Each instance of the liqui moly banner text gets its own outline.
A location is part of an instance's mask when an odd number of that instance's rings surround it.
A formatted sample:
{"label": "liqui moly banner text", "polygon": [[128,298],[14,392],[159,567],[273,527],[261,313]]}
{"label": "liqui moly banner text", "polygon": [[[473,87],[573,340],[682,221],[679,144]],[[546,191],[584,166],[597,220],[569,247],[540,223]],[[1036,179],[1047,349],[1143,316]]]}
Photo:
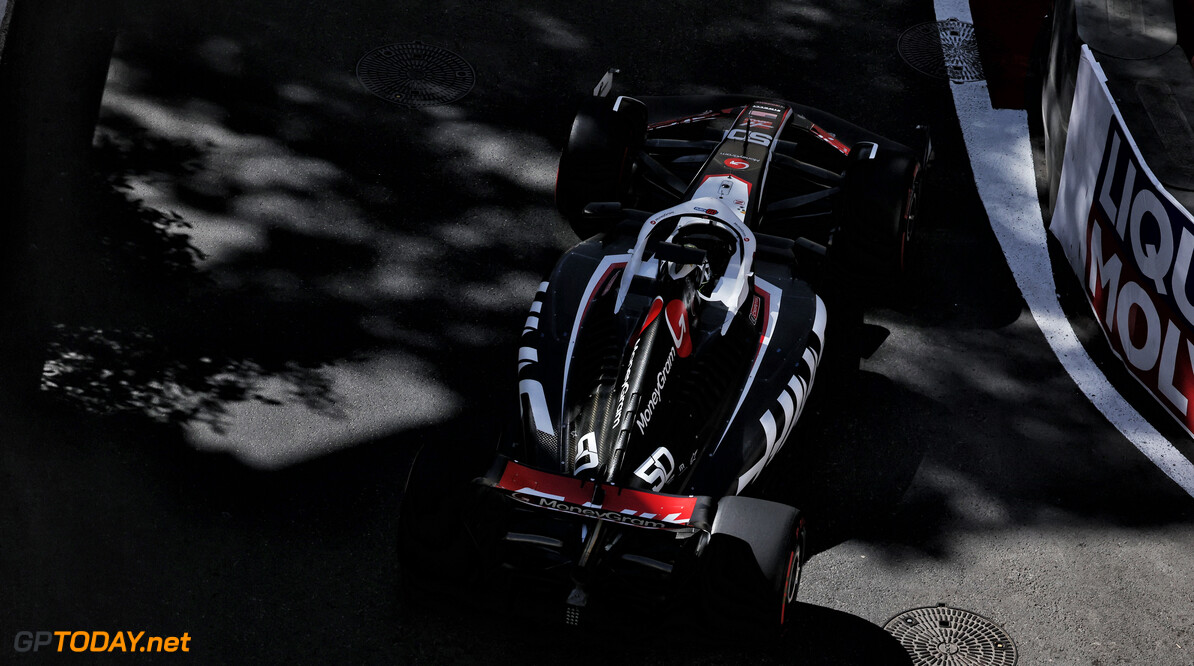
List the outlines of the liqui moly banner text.
{"label": "liqui moly banner text", "polygon": [[1084,45],[1077,80],[1057,204],[1050,230],[1060,241],[1111,346],[1129,370],[1188,431],[1194,430],[1194,305],[1194,286],[1189,278],[1194,257],[1194,218],[1168,194],[1143,160],[1107,90],[1102,70]]}

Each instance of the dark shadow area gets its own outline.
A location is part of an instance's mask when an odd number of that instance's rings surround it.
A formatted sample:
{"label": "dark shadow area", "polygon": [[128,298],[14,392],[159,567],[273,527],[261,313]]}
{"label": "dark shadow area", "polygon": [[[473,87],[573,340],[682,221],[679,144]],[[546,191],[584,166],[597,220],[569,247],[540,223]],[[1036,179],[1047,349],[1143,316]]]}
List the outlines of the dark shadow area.
{"label": "dark shadow area", "polygon": [[[763,483],[765,497],[801,508],[808,522],[810,552],[815,555],[847,540],[867,534],[873,526],[890,520],[911,485],[931,438],[925,436],[922,418],[934,409],[933,403],[911,393],[881,375],[862,371],[853,381],[833,388],[837,391],[810,405],[810,414],[797,427],[797,432],[776,461],[777,467]],[[847,395],[851,403],[872,405],[870,409],[843,411],[840,404]]]}
{"label": "dark shadow area", "polygon": [[[790,623],[777,640],[738,641],[712,626],[699,633],[684,633],[676,640],[664,641],[648,632],[626,631],[627,626],[664,626],[677,622],[683,623],[685,618],[644,617],[649,609],[629,610],[625,616],[580,628],[559,626],[554,632],[528,631],[528,627],[539,626],[548,619],[533,615],[524,608],[507,608],[502,614],[480,613],[458,607],[450,611],[420,609],[408,627],[415,635],[424,636],[438,649],[447,648],[448,661],[471,663],[475,661],[498,664],[524,663],[525,655],[533,654],[542,661],[596,664],[613,662],[644,664],[737,664],[741,663],[861,666],[899,666],[912,664],[910,657],[898,641],[880,627],[855,616],[821,606],[800,603],[796,605]],[[463,624],[473,633],[468,644],[447,645],[436,642],[460,632]],[[475,645],[503,645],[497,653],[471,648]],[[592,635],[617,636],[617,640],[592,641]]]}

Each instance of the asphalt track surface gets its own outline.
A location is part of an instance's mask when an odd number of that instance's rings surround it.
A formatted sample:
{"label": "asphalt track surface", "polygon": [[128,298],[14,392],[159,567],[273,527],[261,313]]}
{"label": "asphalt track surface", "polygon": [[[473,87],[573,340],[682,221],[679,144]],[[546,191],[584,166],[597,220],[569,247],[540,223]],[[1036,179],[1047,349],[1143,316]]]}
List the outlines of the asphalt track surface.
{"label": "asphalt track surface", "polygon": [[[900,663],[898,649],[879,627],[903,610],[942,603],[978,613],[1002,625],[1016,643],[1022,664],[1194,664],[1193,500],[1124,440],[1073,386],[1028,313],[978,198],[947,83],[916,74],[895,53],[901,30],[936,18],[931,3],[804,2],[695,3],[426,3],[219,2],[177,2],[134,12],[118,45],[100,125],[195,167],[180,172],[165,165],[138,180],[137,195],[190,221],[225,311],[184,313],[195,321],[218,320],[250,360],[275,347],[324,369],[320,377],[265,378],[258,390],[277,401],[220,404],[224,428],[164,426],[135,415],[86,415],[63,405],[5,414],[0,552],[0,651],[20,631],[96,630],[191,636],[191,656],[205,663],[673,663]],[[529,621],[399,600],[395,518],[405,471],[416,448],[492,441],[502,383],[512,381],[518,333],[539,278],[572,240],[550,203],[554,164],[577,100],[611,64],[622,68],[621,90],[640,94],[741,93],[800,100],[897,140],[913,142],[916,124],[932,125],[938,158],[926,184],[916,257],[907,280],[874,300],[867,314],[869,355],[851,392],[817,406],[784,451],[788,487],[810,511],[814,554],[804,574],[799,620],[779,646],[760,650],[711,644],[707,626],[681,636],[659,636],[647,625],[597,636],[562,631],[549,620]],[[406,110],[364,92],[352,73],[357,59],[376,46],[415,40],[449,49],[473,64],[477,86],[454,105]]]}

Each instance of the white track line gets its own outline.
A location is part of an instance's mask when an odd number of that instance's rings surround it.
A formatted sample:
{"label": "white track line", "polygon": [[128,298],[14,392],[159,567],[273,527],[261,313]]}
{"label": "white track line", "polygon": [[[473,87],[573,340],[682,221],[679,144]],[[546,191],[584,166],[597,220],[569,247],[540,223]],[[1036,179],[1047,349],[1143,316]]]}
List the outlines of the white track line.
{"label": "white track line", "polygon": [[[1189,494],[1194,497],[1194,464],[1184,456],[1128,403],[1110,383],[1082,347],[1058,301],[1047,245],[1046,233],[1040,212],[1025,110],[992,110],[985,82],[950,85],[979,194],[1000,245],[1032,315],[1062,365],[1091,403],[1143,454]],[[973,23],[967,0],[934,0],[938,20],[953,18]]]}

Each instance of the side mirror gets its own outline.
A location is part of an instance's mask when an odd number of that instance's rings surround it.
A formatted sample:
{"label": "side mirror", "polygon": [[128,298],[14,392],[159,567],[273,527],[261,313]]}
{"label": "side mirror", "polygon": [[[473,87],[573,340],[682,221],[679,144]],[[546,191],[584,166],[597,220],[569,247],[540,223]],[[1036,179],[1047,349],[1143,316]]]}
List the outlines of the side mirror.
{"label": "side mirror", "polygon": [[598,221],[620,220],[625,216],[621,202],[592,202],[584,206],[582,213],[583,217],[589,220]]}

